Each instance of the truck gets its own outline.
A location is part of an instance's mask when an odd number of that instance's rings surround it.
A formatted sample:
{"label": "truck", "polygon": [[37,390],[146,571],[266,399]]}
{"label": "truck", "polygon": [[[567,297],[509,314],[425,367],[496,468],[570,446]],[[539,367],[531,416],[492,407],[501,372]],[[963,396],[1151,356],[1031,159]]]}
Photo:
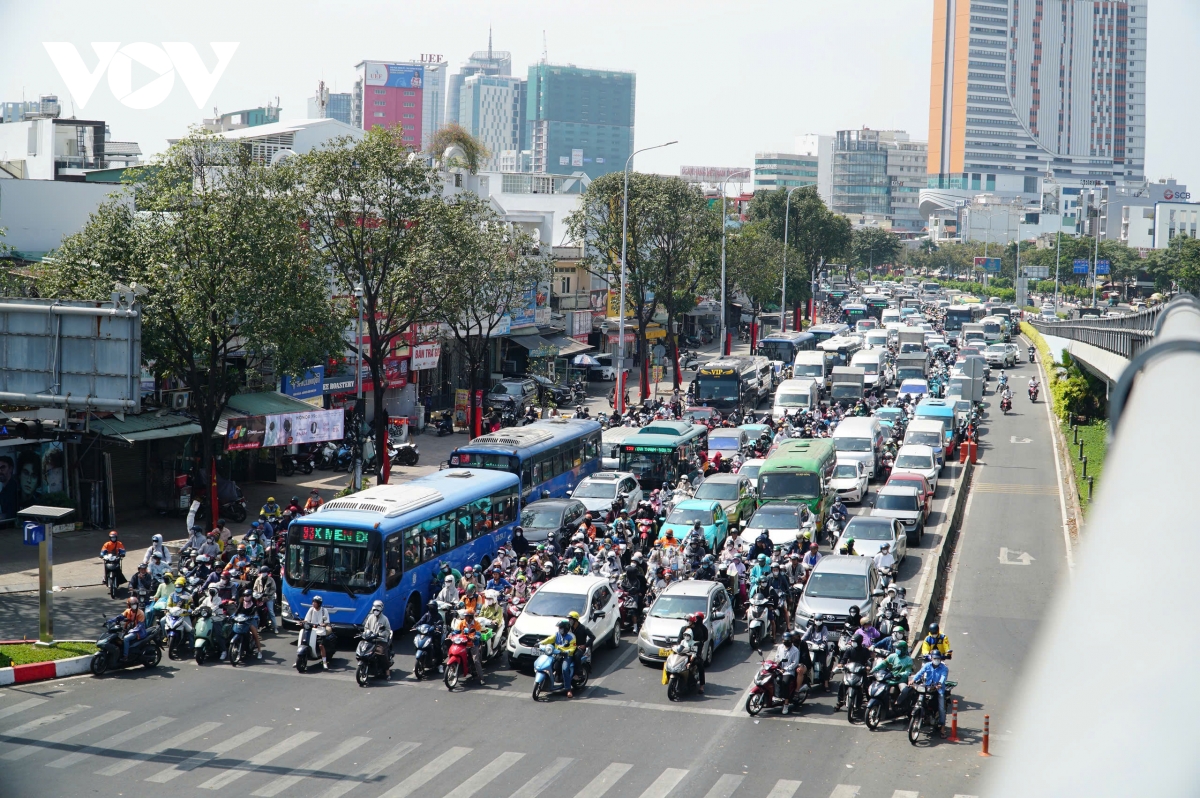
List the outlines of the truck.
{"label": "truck", "polygon": [[924,352],[917,352],[913,353],[901,354],[896,356],[896,379],[899,384],[908,379],[926,379],[928,374],[928,355]]}
{"label": "truck", "polygon": [[959,346],[971,345],[986,346],[986,338],[983,324],[979,323],[964,323],[962,327],[962,331],[959,337]]}
{"label": "truck", "polygon": [[864,397],[865,378],[866,374],[865,368],[846,366],[833,367],[832,374],[831,400],[835,402],[847,402],[852,403]]}
{"label": "truck", "polygon": [[899,353],[922,352],[926,351],[925,342],[925,332],[919,329],[907,330],[901,329],[897,335],[898,349]]}

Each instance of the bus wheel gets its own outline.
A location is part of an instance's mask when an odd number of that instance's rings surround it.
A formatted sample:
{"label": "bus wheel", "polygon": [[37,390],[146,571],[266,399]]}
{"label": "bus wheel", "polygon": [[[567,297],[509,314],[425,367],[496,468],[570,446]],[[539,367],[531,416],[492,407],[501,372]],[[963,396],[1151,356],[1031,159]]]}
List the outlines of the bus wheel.
{"label": "bus wheel", "polygon": [[418,596],[414,595],[409,600],[407,604],[403,620],[403,631],[411,630],[415,625],[421,614],[421,607]]}

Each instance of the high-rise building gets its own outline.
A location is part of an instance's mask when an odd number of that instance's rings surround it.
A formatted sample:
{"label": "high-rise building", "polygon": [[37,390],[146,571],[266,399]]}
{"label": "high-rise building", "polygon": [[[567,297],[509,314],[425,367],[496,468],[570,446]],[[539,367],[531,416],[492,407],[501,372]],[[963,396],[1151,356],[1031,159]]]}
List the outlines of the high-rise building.
{"label": "high-rise building", "polygon": [[930,189],[1015,191],[1036,197],[1039,179],[1050,174],[1059,182],[1080,185],[1116,185],[1144,180],[1146,39],[1147,0],[934,0],[928,171]]}
{"label": "high-rise building", "polygon": [[281,108],[277,97],[275,104],[237,111],[220,114],[210,119],[204,119],[201,126],[205,130],[216,133],[263,125],[278,122],[280,118]]}
{"label": "high-rise building", "polygon": [[832,168],[832,198],[831,209],[837,213],[852,215],[886,216],[890,209],[888,193],[889,183],[887,166],[888,160],[887,149],[881,141],[879,131],[864,128],[860,130],[848,130],[838,131],[835,138]]}
{"label": "high-rise building", "polygon": [[832,171],[834,140],[834,136],[817,134],[804,134],[796,137],[795,152],[802,155],[816,156],[818,161],[818,172],[817,183],[818,193],[822,200],[829,206],[832,202]]}
{"label": "high-rise building", "polygon": [[511,76],[511,53],[506,51],[493,51],[492,46],[491,30],[489,30],[488,50],[474,52],[457,73],[449,77],[446,98],[446,123],[462,123],[459,114],[461,90],[467,78],[477,74],[492,76]]}
{"label": "high-rise building", "polygon": [[760,152],[755,154],[753,185],[754,191],[765,190],[770,191],[779,188],[789,189],[794,187],[815,186],[818,181],[818,155],[803,155],[792,153]]}
{"label": "high-rise building", "polygon": [[434,134],[443,124],[445,109],[446,62],[438,61],[383,62],[375,61],[363,61],[355,66],[358,73],[352,100],[352,124],[365,129],[377,126],[402,128],[402,142],[418,150],[425,148]]}
{"label": "high-rise building", "polygon": [[309,98],[307,102],[307,118],[311,119],[330,118],[335,119],[345,124],[352,125],[352,94],[348,92],[344,93],[330,92],[322,80],[314,96]]}
{"label": "high-rise building", "polygon": [[490,76],[482,74],[467,76],[460,90],[458,116],[459,124],[487,147],[491,154],[483,167],[487,171],[498,169],[502,152],[519,149],[522,112],[523,80],[510,76]]}
{"label": "high-rise building", "polygon": [[887,165],[889,207],[888,216],[891,221],[892,231],[901,235],[916,235],[924,231],[927,223],[919,208],[920,192],[927,184],[927,157],[928,143],[920,141],[911,141],[906,133],[899,131],[881,131],[880,138],[887,151]]}
{"label": "high-rise building", "polygon": [[555,65],[542,62],[529,68],[525,131],[521,149],[531,149],[532,171],[543,173],[571,173],[583,171],[591,178],[623,169],[626,160],[633,151],[636,85],[636,75],[631,72],[579,68],[572,65]]}

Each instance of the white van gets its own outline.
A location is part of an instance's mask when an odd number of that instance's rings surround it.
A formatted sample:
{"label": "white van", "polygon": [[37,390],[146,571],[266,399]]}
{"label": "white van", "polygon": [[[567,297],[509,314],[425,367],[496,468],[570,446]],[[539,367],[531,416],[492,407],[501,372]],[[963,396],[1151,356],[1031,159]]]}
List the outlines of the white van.
{"label": "white van", "polygon": [[889,386],[889,375],[886,365],[886,349],[874,348],[866,350],[861,350],[853,355],[850,366],[864,369],[865,374],[863,387],[867,390],[883,390]]}
{"label": "white van", "polygon": [[864,340],[865,345],[874,348],[884,350],[888,349],[889,338],[890,334],[888,330],[873,330],[866,333]]}
{"label": "white van", "polygon": [[882,426],[876,417],[851,417],[843,419],[837,426],[832,437],[838,458],[845,460],[856,460],[862,462],[867,469],[869,478],[873,478],[877,472],[883,449],[884,437]]}
{"label": "white van", "polygon": [[914,419],[907,425],[903,441],[903,445],[913,444],[930,446],[933,450],[939,467],[944,466],[946,453],[945,444],[947,439],[944,421],[926,417]]}
{"label": "white van", "polygon": [[890,323],[897,323],[901,321],[901,315],[899,309],[894,308],[883,309],[880,321],[882,326],[886,327]]}
{"label": "white van", "polygon": [[793,366],[793,377],[816,380],[823,391],[828,391],[831,384],[831,370],[824,351],[818,350],[798,351]]}
{"label": "white van", "polygon": [[818,382],[810,378],[794,378],[782,381],[775,393],[772,414],[773,418],[778,419],[782,418],[785,413],[794,413],[812,410],[819,404],[820,390]]}

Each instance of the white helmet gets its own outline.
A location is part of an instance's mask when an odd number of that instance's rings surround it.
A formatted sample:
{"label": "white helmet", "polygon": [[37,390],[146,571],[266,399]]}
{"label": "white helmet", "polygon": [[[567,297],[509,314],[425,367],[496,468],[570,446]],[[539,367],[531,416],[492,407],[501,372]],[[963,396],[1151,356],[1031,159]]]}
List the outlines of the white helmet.
{"label": "white helmet", "polygon": [[380,600],[375,600],[372,605],[371,612],[377,614],[381,614],[384,608],[384,603]]}
{"label": "white helmet", "polygon": [[152,542],[155,543],[160,544],[164,541],[161,534],[156,534],[152,536]]}

